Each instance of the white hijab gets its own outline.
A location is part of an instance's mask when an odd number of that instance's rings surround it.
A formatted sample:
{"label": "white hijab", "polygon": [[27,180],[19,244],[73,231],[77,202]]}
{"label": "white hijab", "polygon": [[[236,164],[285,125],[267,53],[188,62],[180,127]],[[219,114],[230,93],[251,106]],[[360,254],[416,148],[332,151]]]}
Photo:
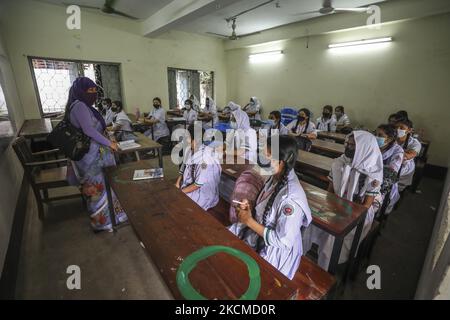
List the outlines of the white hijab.
{"label": "white hijab", "polygon": [[[341,197],[346,193],[346,199],[352,201],[359,179],[361,173],[374,180],[377,180],[380,185],[383,181],[383,160],[382,155],[376,140],[375,136],[368,132],[364,131],[354,131],[352,134],[354,135],[356,146],[355,155],[352,161],[344,155],[335,160],[332,165],[333,185],[335,193]],[[362,195],[366,192],[365,187],[358,194]]]}
{"label": "white hijab", "polygon": [[237,110],[242,108],[241,107],[241,106],[231,101],[230,101],[227,106],[232,112]]}
{"label": "white hijab", "polygon": [[236,121],[237,127],[236,126],[237,131],[239,129],[246,131],[251,128],[250,125],[250,121],[248,116],[247,113],[238,108],[239,109],[234,110],[232,113]]}
{"label": "white hijab", "polygon": [[209,111],[206,106],[205,104],[204,112],[205,111],[212,112],[216,111],[216,103],[212,98],[208,96],[207,98],[209,99]]}
{"label": "white hijab", "polygon": [[252,97],[253,102],[254,100],[253,104],[259,106],[261,108],[262,106],[261,101],[260,99],[256,97]]}

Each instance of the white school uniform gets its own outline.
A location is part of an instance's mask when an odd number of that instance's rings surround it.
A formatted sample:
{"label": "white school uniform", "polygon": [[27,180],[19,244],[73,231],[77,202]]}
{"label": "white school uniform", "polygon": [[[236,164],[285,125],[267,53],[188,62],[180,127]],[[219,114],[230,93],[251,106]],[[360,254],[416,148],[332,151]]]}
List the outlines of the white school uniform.
{"label": "white school uniform", "polygon": [[[401,173],[399,181],[399,190],[402,191],[407,187],[411,185],[413,180],[415,169],[415,163],[413,158],[409,160],[404,160],[403,166],[401,170]],[[415,138],[410,135],[405,145],[401,145],[404,151],[411,150],[415,151],[419,155],[422,147],[420,142]]]}
{"label": "white school uniform", "polygon": [[132,126],[131,125],[131,121],[128,116],[123,109],[122,111],[116,114],[113,118],[113,123],[112,121],[113,127],[113,128],[117,128],[120,127],[120,130],[129,132],[133,132]]}
{"label": "white school uniform", "polygon": [[186,160],[182,166],[180,172],[183,176],[182,188],[194,184],[200,187],[200,188],[186,195],[189,197],[205,210],[215,207],[219,201],[219,185],[221,174],[221,166],[218,157],[212,148],[202,145],[193,155],[192,152],[187,152]]}
{"label": "white school uniform", "polygon": [[213,128],[213,125],[216,125],[219,121],[218,117],[216,104],[214,100],[210,97],[209,98],[209,102],[210,100],[209,106],[204,106],[206,107],[202,110],[201,111],[205,113],[209,113],[212,115],[213,119],[212,121],[205,123],[203,123],[203,127],[204,129],[208,129]]}
{"label": "white school uniform", "polygon": [[[375,138],[371,133],[363,131],[353,131],[356,143],[356,149],[355,156],[352,161],[344,155],[334,160],[329,178],[333,182],[334,191],[337,195],[351,201],[361,201],[366,196],[375,196],[376,198],[373,204],[368,210],[360,240],[364,239],[370,230],[376,211],[379,209],[381,201],[380,189],[383,179],[383,164],[381,152]],[[314,242],[319,246],[319,256],[318,263],[323,269],[328,270],[334,242],[334,236],[312,225],[305,233],[304,238],[304,244],[305,250],[309,250]],[[342,249],[340,256],[339,263],[344,263],[348,260],[356,229],[356,226],[344,239]]]}
{"label": "white school uniform", "polygon": [[[157,141],[161,138],[168,136],[169,136],[170,132],[168,127],[166,123],[166,112],[163,108],[162,106],[159,108],[154,108],[148,116],[147,118],[150,119],[154,119],[159,121],[160,122],[154,124],[152,129],[147,130],[144,134],[155,141]],[[152,135],[152,130],[153,132],[153,138]]]}
{"label": "white school uniform", "polygon": [[110,109],[112,108],[107,108],[104,118],[105,120],[106,126],[108,126],[112,125],[115,115],[115,113]]}
{"label": "white school uniform", "polygon": [[252,119],[259,120],[261,120],[261,116],[260,116],[262,105],[261,100],[260,100],[256,97],[252,97],[253,101],[248,104],[245,109],[246,112],[252,112],[250,113],[257,112],[255,116],[252,117]]}
{"label": "white school uniform", "polygon": [[241,223],[236,223],[229,227],[230,231],[239,237],[255,250],[267,261],[287,277],[292,280],[299,267],[301,258],[303,252],[301,227],[306,227],[311,223],[312,218],[308,203],[303,189],[293,169],[288,175],[286,183],[277,194],[266,218],[263,217],[266,205],[275,189],[272,176],[265,184],[263,190],[260,194],[256,202],[255,211],[255,217],[256,221],[264,226],[264,237],[261,237],[256,233]]}
{"label": "white school uniform", "polygon": [[183,116],[186,121],[187,125],[191,125],[192,124],[196,121],[199,113],[192,108],[189,110],[185,110],[183,114]]}
{"label": "white school uniform", "polygon": [[317,130],[329,132],[335,132],[336,130],[336,119],[335,119],[332,117],[328,119],[324,119],[323,117],[319,117],[317,120]]}
{"label": "white school uniform", "polygon": [[336,126],[341,126],[345,127],[350,126],[351,123],[349,117],[344,113],[338,120],[335,114],[334,113],[332,117],[336,122]]}
{"label": "white school uniform", "polygon": [[[384,166],[390,167],[393,171],[398,173],[401,167],[403,162],[404,152],[400,145],[395,142],[390,148],[382,152],[383,162]],[[396,203],[400,198],[398,183],[397,183],[392,186],[390,197],[390,201],[388,206],[386,209],[386,213],[389,214],[393,208]],[[383,195],[383,197],[387,195]]]}
{"label": "white school uniform", "polygon": [[287,126],[288,131],[297,134],[309,134],[313,133],[316,134],[316,128],[315,124],[311,121],[309,121],[309,126],[308,123],[298,125],[295,131],[294,130],[296,126],[297,122],[297,120],[293,120],[295,121],[291,121]]}
{"label": "white school uniform", "polygon": [[231,112],[236,120],[236,126],[235,130],[227,130],[227,134],[226,139],[227,150],[233,147],[237,149],[245,149],[244,158],[252,162],[253,163],[257,163],[257,153],[258,148],[257,135],[255,130],[252,127],[251,129],[248,115],[238,107],[235,111]]}

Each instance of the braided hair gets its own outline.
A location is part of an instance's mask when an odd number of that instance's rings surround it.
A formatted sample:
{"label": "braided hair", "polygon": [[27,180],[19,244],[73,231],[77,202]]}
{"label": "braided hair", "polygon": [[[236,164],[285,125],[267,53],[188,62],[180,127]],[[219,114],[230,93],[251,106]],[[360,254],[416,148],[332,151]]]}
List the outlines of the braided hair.
{"label": "braided hair", "polygon": [[[306,133],[308,129],[310,122],[310,118],[311,114],[310,110],[306,108],[301,108],[298,113],[303,112],[304,112],[308,119],[306,126],[303,132],[304,133]],[[296,132],[300,123],[300,121],[297,117],[297,121],[295,126],[293,130],[295,132]]]}

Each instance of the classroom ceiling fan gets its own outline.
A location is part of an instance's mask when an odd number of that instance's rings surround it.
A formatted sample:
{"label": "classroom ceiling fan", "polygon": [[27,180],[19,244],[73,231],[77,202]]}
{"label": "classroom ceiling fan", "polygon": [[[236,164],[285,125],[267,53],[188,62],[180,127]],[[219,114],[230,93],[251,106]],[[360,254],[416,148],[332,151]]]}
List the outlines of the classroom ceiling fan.
{"label": "classroom ceiling fan", "polygon": [[241,38],[253,35],[260,34],[260,32],[257,32],[240,35],[237,35],[236,30],[237,25],[236,24],[236,18],[234,18],[231,20],[232,24],[232,32],[230,36],[228,36],[216,33],[210,32],[206,32],[209,34],[215,35],[226,38],[230,40],[237,40],[240,38]]}
{"label": "classroom ceiling fan", "polygon": [[294,16],[306,15],[314,13],[319,13],[323,15],[336,13],[343,12],[350,12],[363,13],[367,12],[369,8],[368,7],[356,8],[334,8],[332,5],[332,1],[330,0],[324,0],[321,8],[317,10],[305,12],[294,14]]}
{"label": "classroom ceiling fan", "polygon": [[[122,12],[115,9],[114,10],[114,6],[117,1],[118,0],[105,0],[104,4],[101,8],[92,6],[82,5],[77,5],[82,8],[101,10],[100,11],[106,14],[112,14],[124,17],[135,20],[136,20],[140,19]],[[65,5],[71,5],[73,4],[66,3],[62,3]]]}

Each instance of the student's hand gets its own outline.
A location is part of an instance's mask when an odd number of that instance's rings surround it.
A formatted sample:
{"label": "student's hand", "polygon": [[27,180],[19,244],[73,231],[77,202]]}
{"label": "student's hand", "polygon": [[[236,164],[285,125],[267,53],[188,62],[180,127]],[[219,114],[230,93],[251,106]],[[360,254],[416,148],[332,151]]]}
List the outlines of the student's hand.
{"label": "student's hand", "polygon": [[111,145],[110,146],[111,149],[115,152],[117,152],[119,150],[119,146],[117,142],[116,141],[112,141]]}
{"label": "student's hand", "polygon": [[251,208],[249,201],[246,199],[245,199],[241,201],[243,204],[241,204],[236,208],[237,210],[239,223],[240,222],[244,224],[248,224],[248,222],[252,219]]}
{"label": "student's hand", "polygon": [[180,189],[181,187],[181,177],[178,177],[176,182],[175,185],[177,189]]}

